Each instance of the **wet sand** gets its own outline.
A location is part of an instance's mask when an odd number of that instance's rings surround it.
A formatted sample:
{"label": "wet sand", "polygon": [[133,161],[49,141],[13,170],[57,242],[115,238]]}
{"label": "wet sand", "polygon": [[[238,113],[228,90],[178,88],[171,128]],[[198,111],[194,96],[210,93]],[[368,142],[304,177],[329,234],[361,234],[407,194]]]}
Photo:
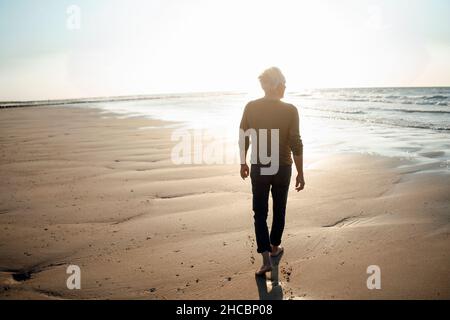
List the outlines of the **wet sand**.
{"label": "wet sand", "polygon": [[[170,159],[172,130],[164,122],[139,118],[117,119],[92,109],[61,107],[0,109],[0,299],[357,299],[450,299],[450,181],[448,172],[428,172],[410,162],[393,158],[356,154],[343,154],[318,158],[306,155],[306,191],[299,193],[291,192],[288,202],[287,220],[283,243],[286,250],[269,280],[255,280],[254,273],[260,262],[256,252],[252,219],[250,182],[240,180],[237,165],[173,165]],[[66,288],[67,266],[73,264],[81,267],[81,290],[70,290]],[[381,269],[381,290],[367,290],[368,265],[378,265]]]}

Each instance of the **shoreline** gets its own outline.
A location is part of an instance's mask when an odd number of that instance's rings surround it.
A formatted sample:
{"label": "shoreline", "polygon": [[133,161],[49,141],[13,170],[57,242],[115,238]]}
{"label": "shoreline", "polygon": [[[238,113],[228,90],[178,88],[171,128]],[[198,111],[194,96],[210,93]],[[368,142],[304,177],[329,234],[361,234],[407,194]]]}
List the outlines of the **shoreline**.
{"label": "shoreline", "polygon": [[145,94],[112,96],[90,97],[79,98],[59,99],[37,100],[27,100],[21,101],[17,100],[7,101],[0,101],[0,108],[40,107],[45,106],[61,106],[81,104],[101,102],[122,102],[146,100],[152,100],[164,98],[180,98],[184,96],[201,96],[206,94],[209,95],[233,95],[244,94],[241,92],[228,91],[218,92],[194,92],[166,93]]}
{"label": "shoreline", "polygon": [[[0,299],[103,299],[107,298],[156,299],[240,299],[279,298],[279,291],[264,292],[264,283],[255,282],[253,274],[260,260],[256,255],[251,208],[250,182],[239,179],[236,165],[173,165],[170,160],[171,140],[169,122],[138,117],[120,119],[108,118],[96,108],[59,107],[20,108],[0,110],[1,149],[0,176],[2,181],[0,200]],[[420,163],[416,167],[401,159],[357,154],[339,154],[306,163],[306,191],[298,194],[290,190],[284,243],[286,252],[278,267],[283,299],[450,299],[450,270],[449,181],[447,173],[422,172]],[[78,264],[82,272],[82,290],[66,289],[66,269],[69,264]],[[382,290],[368,290],[366,267],[375,264],[382,269]],[[153,130],[140,130],[141,127],[159,127]]]}
{"label": "shoreline", "polygon": [[[92,96],[82,97],[63,99],[64,98],[25,100],[12,100],[12,99],[0,101],[0,109],[3,105],[10,104],[25,104],[25,106],[41,106],[57,104],[57,102],[64,102],[59,104],[63,104],[72,101],[77,101],[96,102],[100,101],[117,100],[115,101],[139,100],[151,99],[155,97],[166,96],[198,95],[211,94],[220,94],[230,95],[239,94],[246,94],[249,92],[244,92],[239,90],[237,91],[207,91],[185,92],[168,92],[145,94],[124,95],[112,96]],[[288,91],[287,95],[294,95],[303,91],[320,90],[344,90],[342,89],[350,90],[354,89],[363,90],[392,89],[449,89],[450,86],[395,86],[357,87],[351,86],[349,87],[319,87],[303,88],[299,91]],[[31,103],[40,103],[36,105]],[[27,105],[28,102],[31,105]]]}

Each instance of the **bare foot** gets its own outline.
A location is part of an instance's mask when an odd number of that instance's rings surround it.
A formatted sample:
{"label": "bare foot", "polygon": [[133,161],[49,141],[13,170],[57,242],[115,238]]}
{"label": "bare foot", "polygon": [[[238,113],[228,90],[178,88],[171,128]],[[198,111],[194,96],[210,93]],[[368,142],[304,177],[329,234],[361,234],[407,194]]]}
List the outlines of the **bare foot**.
{"label": "bare foot", "polygon": [[271,272],[272,270],[272,266],[270,265],[263,265],[259,270],[255,272],[255,275],[258,276],[264,276],[266,272]]}
{"label": "bare foot", "polygon": [[270,255],[272,257],[276,257],[280,255],[284,250],[284,248],[280,246],[273,246],[272,249],[272,251]]}

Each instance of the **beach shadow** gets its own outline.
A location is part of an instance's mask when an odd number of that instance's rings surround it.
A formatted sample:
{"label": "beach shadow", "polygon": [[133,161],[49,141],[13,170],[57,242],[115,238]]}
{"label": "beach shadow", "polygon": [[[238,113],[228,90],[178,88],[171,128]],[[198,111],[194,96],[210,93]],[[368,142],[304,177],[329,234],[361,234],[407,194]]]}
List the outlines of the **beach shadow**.
{"label": "beach shadow", "polygon": [[283,251],[278,257],[272,258],[272,262],[273,268],[271,274],[271,278],[255,276],[256,284],[258,289],[259,299],[262,300],[283,300],[283,289],[279,281],[279,263],[283,255]]}

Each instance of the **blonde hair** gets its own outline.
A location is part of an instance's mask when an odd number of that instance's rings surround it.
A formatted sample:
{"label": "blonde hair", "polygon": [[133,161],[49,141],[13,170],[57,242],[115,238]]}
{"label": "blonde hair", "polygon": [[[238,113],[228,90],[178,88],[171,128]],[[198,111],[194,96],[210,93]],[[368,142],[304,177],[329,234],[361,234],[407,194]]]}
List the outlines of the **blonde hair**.
{"label": "blonde hair", "polygon": [[268,69],[267,69],[259,76],[259,80],[264,91],[270,91],[275,89],[286,82],[285,78],[280,69],[276,67],[272,67]]}

